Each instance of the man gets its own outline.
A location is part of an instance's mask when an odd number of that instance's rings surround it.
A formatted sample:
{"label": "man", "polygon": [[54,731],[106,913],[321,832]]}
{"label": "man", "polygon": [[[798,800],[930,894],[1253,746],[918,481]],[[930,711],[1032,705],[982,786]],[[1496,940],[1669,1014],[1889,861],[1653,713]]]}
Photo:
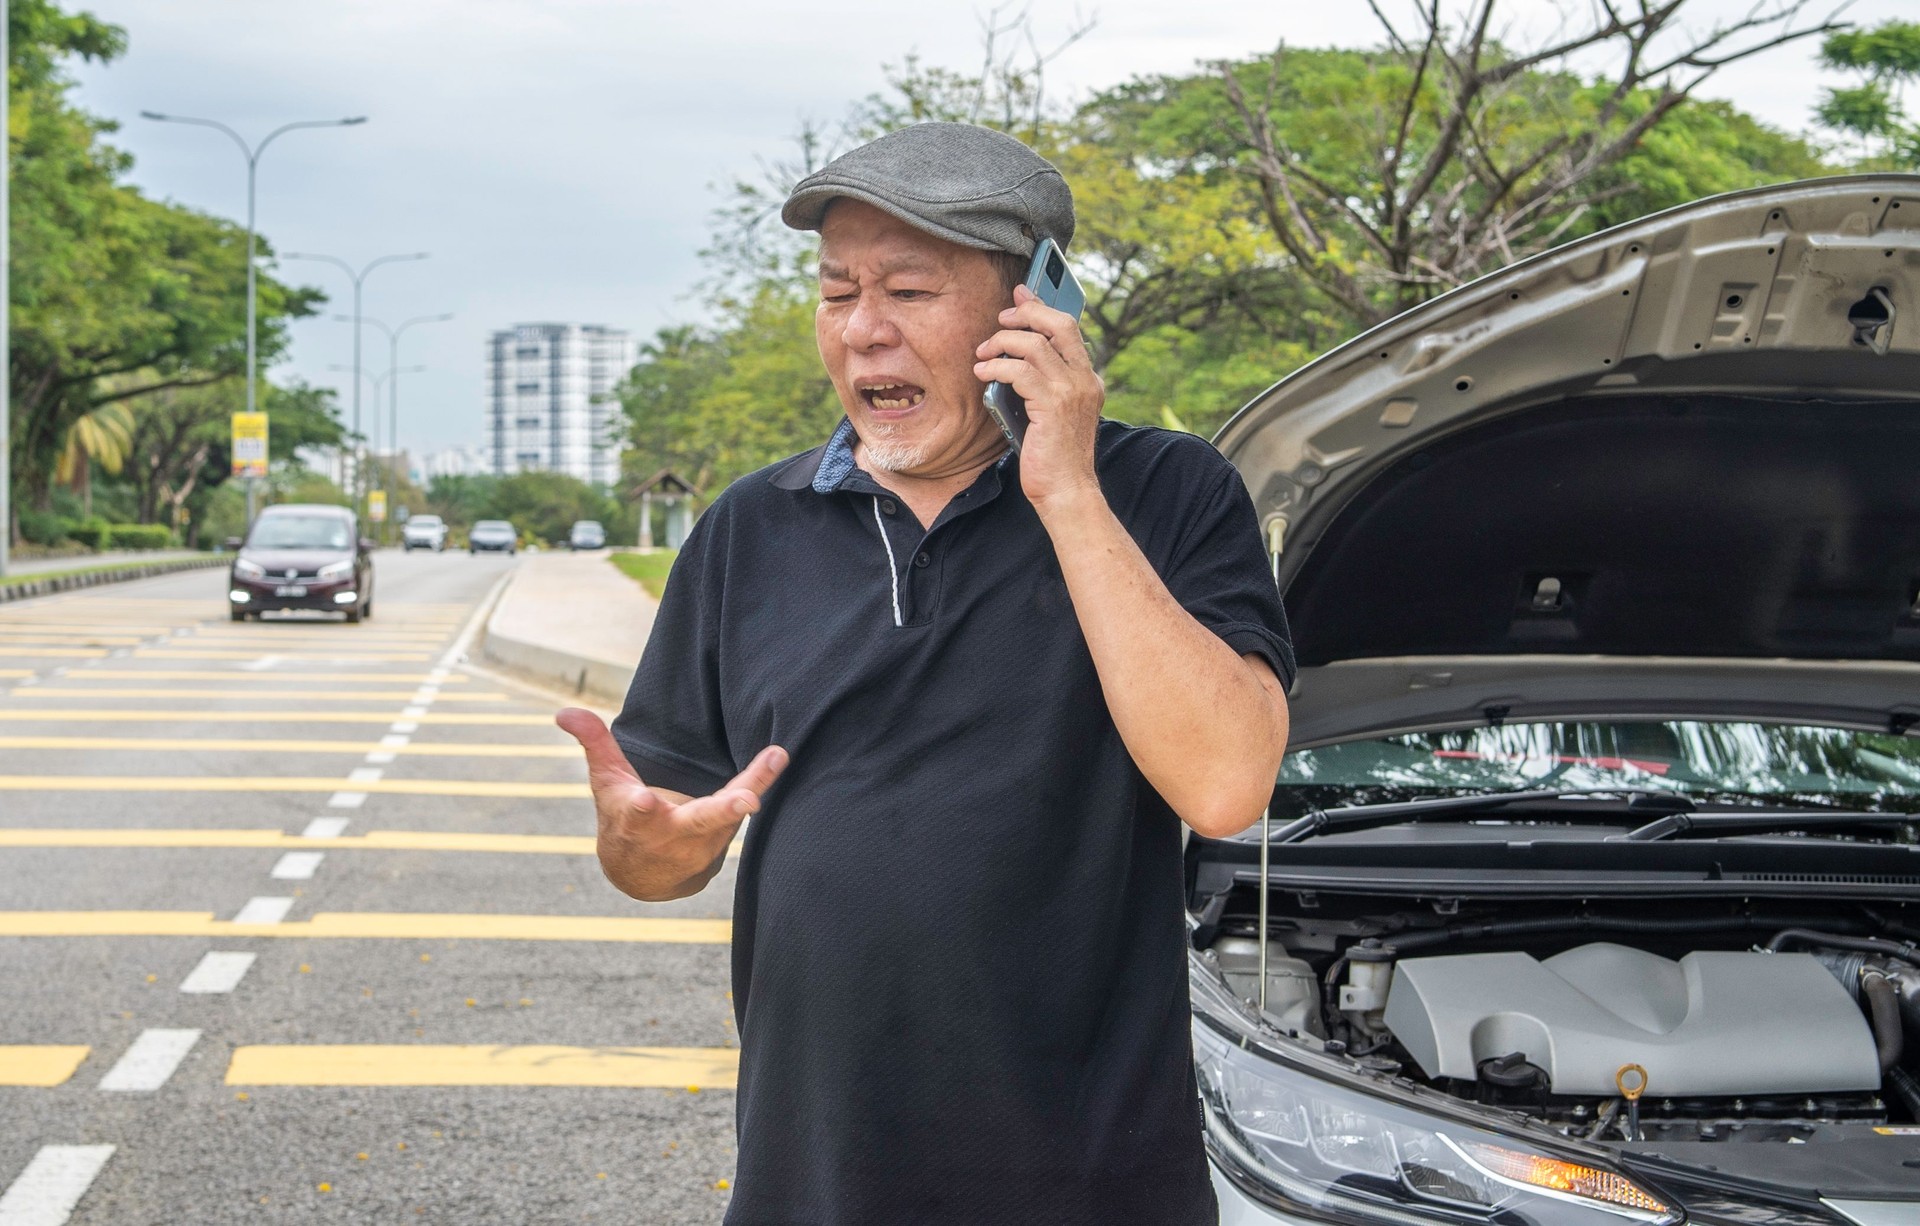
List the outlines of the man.
{"label": "man", "polygon": [[[1018,286],[1038,237],[1072,238],[1072,197],[1057,170],[1010,136],[966,125],[924,123],[855,149],[799,184],[782,211],[788,225],[821,232],[817,344],[847,418],[823,447],[735,482],[701,518],[678,558],[627,702],[611,733],[583,710],[560,716],[587,751],[606,875],[631,896],[655,901],[695,893],[718,872],[741,820],[755,810],[737,872],[733,957],[734,1001],[742,1044],[733,1226],[972,1226],[1001,1223],[1197,1226],[1215,1221],[1188,1036],[1179,821],[1214,837],[1246,829],[1265,806],[1284,747],[1291,650],[1248,496],[1236,473],[1201,439],[1099,421],[1103,391],[1074,321]],[[982,405],[990,381],[1009,382],[1025,400],[1031,424],[1015,457]]]}

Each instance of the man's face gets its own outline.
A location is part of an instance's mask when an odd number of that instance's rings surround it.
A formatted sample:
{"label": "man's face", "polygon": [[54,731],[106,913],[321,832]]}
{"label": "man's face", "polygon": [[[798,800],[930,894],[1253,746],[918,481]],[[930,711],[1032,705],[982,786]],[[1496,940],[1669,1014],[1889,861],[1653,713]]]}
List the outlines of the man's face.
{"label": "man's face", "polygon": [[816,338],[823,362],[861,441],[863,462],[881,470],[930,479],[959,474],[999,453],[999,433],[982,404],[983,385],[973,372],[976,347],[998,329],[998,313],[1012,304],[998,266],[989,254],[943,241],[862,202],[842,198],[829,207],[823,226],[819,271],[821,301],[816,314]]}

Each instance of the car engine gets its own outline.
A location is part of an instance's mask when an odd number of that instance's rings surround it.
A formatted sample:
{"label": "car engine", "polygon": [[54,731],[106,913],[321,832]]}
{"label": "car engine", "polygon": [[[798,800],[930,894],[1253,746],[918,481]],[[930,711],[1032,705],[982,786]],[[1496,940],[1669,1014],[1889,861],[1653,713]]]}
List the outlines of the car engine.
{"label": "car engine", "polygon": [[[1920,1124],[1920,1084],[1907,1064],[1920,1054],[1920,948],[1859,914],[1776,914],[1697,905],[1658,919],[1622,905],[1557,913],[1537,907],[1472,915],[1346,910],[1317,897],[1311,910],[1275,916],[1268,951],[1265,1021],[1281,1033],[1471,1102],[1524,1112],[1587,1139],[1663,1141],[1808,1141],[1837,1124]],[[1252,1003],[1258,992],[1258,943],[1242,924],[1221,926],[1202,955],[1241,998]]]}

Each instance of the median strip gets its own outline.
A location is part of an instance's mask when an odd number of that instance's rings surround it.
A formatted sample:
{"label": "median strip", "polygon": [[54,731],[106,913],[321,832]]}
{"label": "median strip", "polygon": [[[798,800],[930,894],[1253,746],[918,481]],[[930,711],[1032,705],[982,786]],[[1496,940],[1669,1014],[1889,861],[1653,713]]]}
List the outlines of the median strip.
{"label": "median strip", "polygon": [[730,920],[656,917],[427,913],[318,913],[306,921],[259,923],[219,920],[210,912],[158,911],[0,911],[0,937],[147,937],[361,939],[560,941],[627,943],[725,944],[731,940]]}
{"label": "median strip", "polygon": [[[341,790],[340,778],[291,777],[90,776],[0,775],[0,791],[208,792],[241,792],[332,793]],[[534,799],[584,799],[592,796],[586,783],[554,783],[445,779],[382,779],[354,784],[356,792],[423,796]]]}
{"label": "median strip", "polygon": [[236,1047],[224,1081],[231,1086],[284,1086],[435,1087],[486,1086],[735,1089],[740,1053],[732,1048],[688,1048],[460,1045],[264,1045]]}

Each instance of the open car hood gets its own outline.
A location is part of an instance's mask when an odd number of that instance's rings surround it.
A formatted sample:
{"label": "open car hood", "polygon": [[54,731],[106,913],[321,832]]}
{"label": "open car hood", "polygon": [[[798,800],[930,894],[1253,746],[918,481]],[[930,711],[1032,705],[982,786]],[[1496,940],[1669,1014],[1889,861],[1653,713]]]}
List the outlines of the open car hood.
{"label": "open car hood", "polygon": [[1392,732],[1537,718],[1762,718],[1903,731],[1920,719],[1920,175],[1873,175],[1807,181],[1707,199],[1604,232],[1509,267],[1403,314],[1299,369],[1245,407],[1214,440],[1245,477],[1275,557],[1302,665],[1292,698],[1295,747]]}

